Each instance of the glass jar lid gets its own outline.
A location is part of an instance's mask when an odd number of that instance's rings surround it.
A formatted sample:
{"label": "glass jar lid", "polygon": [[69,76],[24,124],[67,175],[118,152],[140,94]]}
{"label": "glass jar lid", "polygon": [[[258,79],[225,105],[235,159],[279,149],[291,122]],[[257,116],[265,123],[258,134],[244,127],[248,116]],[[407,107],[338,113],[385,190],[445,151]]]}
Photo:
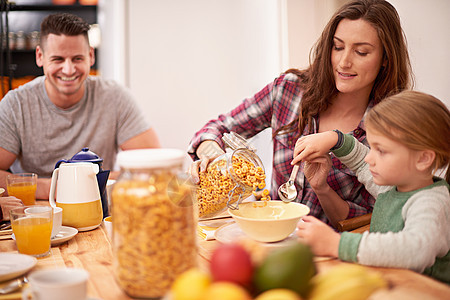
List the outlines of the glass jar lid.
{"label": "glass jar lid", "polygon": [[224,133],[222,139],[227,146],[233,150],[239,149],[240,148],[244,148],[253,152],[256,152],[256,148],[255,148],[249,144],[247,140],[238,134],[234,132],[229,132],[231,133]]}
{"label": "glass jar lid", "polygon": [[117,161],[118,165],[122,168],[142,169],[149,168],[153,168],[170,167],[176,165],[182,164],[186,154],[182,150],[176,149],[168,149],[159,148],[155,149],[142,149],[128,150],[120,152],[117,157]]}

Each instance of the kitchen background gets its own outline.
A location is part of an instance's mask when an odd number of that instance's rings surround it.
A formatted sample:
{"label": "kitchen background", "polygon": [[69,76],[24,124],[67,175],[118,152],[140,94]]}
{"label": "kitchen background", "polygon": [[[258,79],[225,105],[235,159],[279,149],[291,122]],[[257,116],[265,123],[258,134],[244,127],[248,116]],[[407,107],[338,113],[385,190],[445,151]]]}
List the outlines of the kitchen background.
{"label": "kitchen background", "polygon": [[[144,113],[158,133],[163,147],[186,149],[193,134],[210,119],[235,107],[246,97],[253,95],[289,67],[303,68],[308,65],[309,51],[333,13],[346,0],[136,0],[99,0],[93,17],[99,28],[93,36],[98,44],[96,69],[101,76],[117,80],[131,89]],[[434,95],[450,105],[450,57],[448,53],[450,46],[450,0],[390,0],[399,13],[408,41],[413,67],[416,77],[416,89]],[[266,131],[252,140],[268,170],[271,164],[270,131]],[[21,17],[10,12],[10,24],[24,21]],[[15,3],[45,2],[49,1],[22,0]]]}

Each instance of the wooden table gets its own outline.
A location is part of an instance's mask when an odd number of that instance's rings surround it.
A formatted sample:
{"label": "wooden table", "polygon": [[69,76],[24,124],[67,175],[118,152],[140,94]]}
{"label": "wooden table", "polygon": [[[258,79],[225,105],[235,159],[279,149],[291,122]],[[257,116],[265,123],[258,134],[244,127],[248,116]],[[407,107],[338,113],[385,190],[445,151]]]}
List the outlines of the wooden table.
{"label": "wooden table", "polygon": [[[33,270],[58,267],[70,267],[83,268],[91,274],[88,283],[88,296],[105,300],[112,300],[131,299],[120,288],[114,278],[112,262],[113,258],[112,247],[103,224],[95,230],[78,233],[72,240],[51,248],[51,255],[38,261],[37,265]],[[389,290],[378,292],[373,299],[393,299],[397,300],[404,299],[450,299],[450,287],[430,278],[405,269],[371,268],[379,272],[389,281],[392,286]],[[220,242],[214,241],[206,241],[199,238],[199,267],[207,271],[210,255]],[[343,262],[336,259],[317,261],[316,263],[319,273]],[[0,240],[0,252],[17,252],[14,240]]]}

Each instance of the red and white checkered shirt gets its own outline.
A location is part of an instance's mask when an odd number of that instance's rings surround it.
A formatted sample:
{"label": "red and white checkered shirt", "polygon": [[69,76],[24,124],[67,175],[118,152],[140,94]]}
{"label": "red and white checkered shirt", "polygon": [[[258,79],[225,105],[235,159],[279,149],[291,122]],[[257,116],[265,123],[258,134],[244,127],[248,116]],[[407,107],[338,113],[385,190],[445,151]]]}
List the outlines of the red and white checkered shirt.
{"label": "red and white checkered shirt", "polygon": [[[199,131],[194,136],[188,148],[188,152],[194,160],[198,159],[195,154],[196,149],[203,140],[215,140],[222,148],[226,147],[221,139],[223,134],[233,131],[248,139],[269,127],[274,131],[298,118],[298,110],[302,95],[302,91],[296,82],[297,77],[293,74],[285,74],[277,78],[252,97],[246,99],[237,107],[228,113],[220,115],[217,119],[211,120]],[[348,202],[350,209],[348,218],[365,214],[372,211],[375,200],[358,181],[354,174],[332,154],[332,165],[327,180],[329,185],[340,197]],[[278,199],[277,191],[279,186],[288,180],[293,167],[290,163],[293,157],[293,153],[296,140],[293,133],[279,134],[273,139],[273,161],[271,199]],[[296,201],[307,205],[311,210],[310,214],[330,224],[323,210],[317,197],[304,176],[302,162],[296,181],[296,187],[301,184],[300,178],[303,177],[304,185],[302,190],[298,194]],[[363,119],[355,130],[350,133],[361,142],[368,146]],[[305,128],[303,135],[308,134],[309,129]],[[369,102],[368,110],[373,106],[373,102]],[[320,120],[316,119],[317,125]]]}

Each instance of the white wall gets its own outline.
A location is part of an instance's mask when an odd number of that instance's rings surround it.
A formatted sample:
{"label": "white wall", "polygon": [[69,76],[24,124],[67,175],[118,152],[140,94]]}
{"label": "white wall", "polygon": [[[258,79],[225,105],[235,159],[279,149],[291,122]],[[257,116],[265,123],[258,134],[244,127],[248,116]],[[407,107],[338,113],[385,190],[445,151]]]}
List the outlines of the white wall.
{"label": "white wall", "polygon": [[102,42],[98,50],[98,63],[102,77],[106,79],[113,79],[122,84],[128,86],[128,75],[126,65],[126,59],[127,55],[126,50],[128,32],[125,0],[99,0],[98,5],[98,22],[100,26]]}
{"label": "white wall", "polygon": [[320,36],[323,29],[333,14],[345,1],[343,0],[287,0],[287,12],[285,16],[288,24],[286,28],[288,36],[288,67],[302,69],[309,67],[309,60],[310,50]]}
{"label": "white wall", "polygon": [[399,13],[401,19],[402,25],[407,37],[412,64],[416,79],[416,84],[415,89],[424,92],[429,93],[443,101],[450,107],[450,57],[449,53],[450,45],[450,1],[446,0],[390,0]]}
{"label": "white wall", "polygon": [[[188,1],[180,0],[158,1],[133,0],[128,2],[128,63],[129,85],[149,120],[159,134],[163,147],[173,147],[186,150],[192,135],[203,126],[209,119],[216,118],[219,113],[227,112],[239,104],[245,97],[250,96],[261,89],[282,72],[281,64],[280,7],[279,1],[267,0],[192,0]],[[271,152],[260,154],[271,158]]]}

